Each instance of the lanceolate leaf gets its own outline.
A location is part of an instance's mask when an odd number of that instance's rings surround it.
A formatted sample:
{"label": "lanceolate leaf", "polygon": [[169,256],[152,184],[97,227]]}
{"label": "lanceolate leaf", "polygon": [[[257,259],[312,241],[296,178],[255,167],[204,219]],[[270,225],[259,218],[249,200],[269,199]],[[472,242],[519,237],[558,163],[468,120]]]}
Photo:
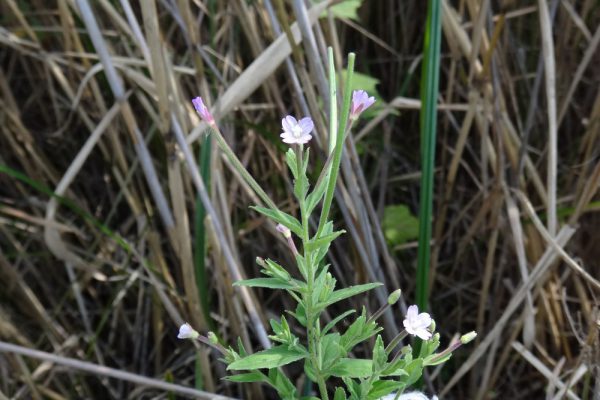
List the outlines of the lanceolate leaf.
{"label": "lanceolate leaf", "polygon": [[341,358],[336,365],[329,369],[327,372],[332,375],[338,377],[361,378],[365,378],[371,376],[372,370],[372,360],[363,359],[359,359]]}
{"label": "lanceolate leaf", "polygon": [[267,378],[264,374],[258,371],[253,372],[233,375],[228,376],[223,379],[233,382],[243,383],[256,382],[266,382]]}
{"label": "lanceolate leaf", "polygon": [[303,233],[302,227],[298,220],[292,216],[281,211],[280,211],[258,206],[251,206],[250,208],[270,218],[276,222],[280,223],[288,228],[298,236],[302,237]]}
{"label": "lanceolate leaf", "polygon": [[342,234],[346,232],[345,230],[341,230],[325,235],[321,236],[320,238],[311,240],[306,244],[307,250],[311,252],[324,246],[329,246],[331,242]]}
{"label": "lanceolate leaf", "polygon": [[366,284],[358,285],[334,291],[331,295],[327,301],[325,302],[324,306],[328,306],[337,302],[345,299],[359,294],[373,289],[382,285],[381,283],[370,283]]}
{"label": "lanceolate leaf", "polygon": [[322,335],[324,335],[336,325],[336,324],[349,315],[355,312],[355,310],[349,310],[339,315],[327,324],[323,330],[322,331]]}
{"label": "lanceolate leaf", "polygon": [[236,282],[232,285],[237,286],[260,287],[274,289],[284,289],[293,290],[298,288],[291,279],[289,282],[278,278],[255,278]]}
{"label": "lanceolate leaf", "polygon": [[298,348],[288,349],[288,346],[278,346],[252,354],[248,356],[232,362],[227,368],[227,370],[249,370],[266,368],[267,369],[275,368],[306,358],[308,354],[305,350]]}

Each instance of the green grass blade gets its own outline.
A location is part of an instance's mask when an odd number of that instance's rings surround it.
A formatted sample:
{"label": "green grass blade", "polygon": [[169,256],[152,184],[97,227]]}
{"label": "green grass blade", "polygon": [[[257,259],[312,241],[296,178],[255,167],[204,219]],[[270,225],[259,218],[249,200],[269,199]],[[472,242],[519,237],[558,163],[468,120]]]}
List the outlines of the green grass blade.
{"label": "green grass blade", "polygon": [[[204,222],[206,215],[206,211],[199,196],[196,200],[196,210],[194,228],[195,230],[194,259],[196,274],[196,282],[204,315],[209,316],[210,314],[208,296],[208,283],[205,263],[207,250],[206,237]],[[207,188],[210,188],[210,159],[212,144],[212,140],[210,135],[206,135],[201,146],[199,154],[199,161],[200,173]],[[214,329],[211,318],[207,318],[210,329]]]}
{"label": "green grass blade", "polygon": [[420,197],[418,254],[416,299],[419,309],[426,310],[427,306],[429,279],[430,247],[432,228],[433,185],[435,160],[435,148],[437,113],[437,101],[439,78],[441,32],[441,0],[431,0],[428,4],[428,8],[424,47],[424,58],[421,81],[421,98],[422,106],[420,116],[422,171]]}
{"label": "green grass blade", "polygon": [[[199,195],[196,200],[196,211],[194,223],[195,240],[194,247],[194,257],[196,284],[203,313],[207,318],[207,323],[210,330],[215,330],[214,324],[210,316],[210,308],[208,296],[208,281],[205,262],[207,253],[206,232],[204,222],[206,215],[206,211]],[[207,189],[210,190],[210,179],[211,181],[210,167],[212,144],[211,135],[206,135],[201,146],[199,154],[199,161],[200,173]],[[196,359],[195,378],[195,387],[198,389],[204,389],[204,382],[202,372],[201,358],[197,355]]]}

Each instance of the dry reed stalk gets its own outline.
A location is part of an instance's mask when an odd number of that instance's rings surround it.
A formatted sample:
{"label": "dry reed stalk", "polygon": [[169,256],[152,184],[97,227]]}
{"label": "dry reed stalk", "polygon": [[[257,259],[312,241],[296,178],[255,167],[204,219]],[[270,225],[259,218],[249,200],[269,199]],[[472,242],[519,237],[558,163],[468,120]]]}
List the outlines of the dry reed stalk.
{"label": "dry reed stalk", "polygon": [[[190,174],[183,171],[170,129],[172,115],[195,151],[205,126],[199,124],[188,99],[201,93],[218,115],[225,136],[243,164],[289,212],[295,213],[276,139],[281,113],[312,114],[318,130],[312,154],[316,165],[325,162],[329,116],[319,110],[323,98],[323,49],[332,43],[341,68],[346,50],[357,50],[359,71],[380,80],[381,112],[361,125],[348,147],[335,215],[349,234],[333,246],[330,261],[340,284],[347,285],[366,279],[384,280],[389,289],[399,285],[411,300],[415,241],[389,245],[379,223],[386,205],[406,204],[413,212],[418,209],[416,111],[421,35],[418,23],[424,11],[418,2],[374,2],[359,9],[360,19],[342,19],[322,3],[308,10],[302,1],[223,2],[214,0],[158,2],[102,1],[92,4],[98,30],[93,37],[106,48],[108,57],[97,55],[74,0],[58,0],[54,9],[39,0],[23,3],[12,0],[0,3],[0,150],[0,272],[5,278],[0,335],[5,340],[50,351],[189,384],[191,360],[199,356],[206,390],[262,399],[268,394],[218,382],[224,371],[210,353],[183,346],[172,338],[177,324],[194,315],[200,328],[206,316],[198,312],[191,260],[193,229],[188,226],[195,190]],[[470,374],[467,384],[445,383],[446,374],[435,371],[430,387],[483,400],[493,390],[500,396],[515,397],[512,388],[539,394],[548,386],[554,398],[594,387],[587,349],[594,349],[594,294],[599,287],[594,245],[600,166],[597,162],[600,105],[594,61],[600,38],[594,0],[578,2],[555,0],[531,6],[508,1],[500,10],[493,1],[445,1],[439,152],[435,173],[438,180],[432,310],[444,339],[467,327],[477,327],[481,340],[464,365],[447,365],[449,373]],[[288,259],[280,237],[260,219],[247,214],[246,205],[261,201],[227,158],[213,157],[211,199],[216,215],[207,220],[210,317],[217,322],[219,335],[230,344],[239,335],[247,349],[261,347],[254,332],[280,307],[267,291],[255,291],[244,299],[255,306],[254,324],[248,320],[245,302],[229,287],[236,276],[253,276],[258,272],[252,261],[256,254]],[[61,374],[47,362],[33,366],[10,355],[2,390],[11,396],[65,397],[92,397],[101,392],[112,397],[138,396],[142,390],[107,379],[81,378],[77,373]],[[547,377],[505,343],[514,343],[532,319],[510,301],[516,293],[538,310],[530,355],[551,374]],[[518,284],[549,251],[560,265],[523,293]],[[106,76],[110,64],[123,79],[122,92],[128,91],[126,121],[113,117],[119,111]],[[551,208],[555,208],[557,229],[563,222],[580,228],[568,247],[557,243],[550,230]],[[557,132],[556,156],[545,152],[548,127]],[[172,214],[173,226],[170,232],[158,210]],[[384,320],[389,331],[401,318],[400,312]],[[131,138],[147,150],[141,162]],[[545,81],[544,70],[554,70],[555,83]],[[222,226],[223,235],[215,234],[214,221]],[[513,317],[497,325],[512,307]],[[167,204],[159,204],[161,191]],[[134,342],[130,335],[143,332]]]}

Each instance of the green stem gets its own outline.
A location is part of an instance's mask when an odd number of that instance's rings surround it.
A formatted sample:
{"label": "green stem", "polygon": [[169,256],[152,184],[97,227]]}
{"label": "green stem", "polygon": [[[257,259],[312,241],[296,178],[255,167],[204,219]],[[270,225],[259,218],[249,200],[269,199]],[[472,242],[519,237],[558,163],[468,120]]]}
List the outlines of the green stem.
{"label": "green stem", "polygon": [[244,179],[267,206],[278,213],[280,211],[277,207],[256,181],[249,173],[239,160],[232,150],[226,142],[222,134],[216,124],[211,124],[210,126],[219,147],[225,154],[232,164],[235,169],[241,174]]}
{"label": "green stem", "polygon": [[341,118],[338,126],[334,152],[334,156],[331,168],[331,175],[329,176],[328,183],[318,227],[316,237],[319,237],[327,222],[335,190],[336,183],[338,175],[346,130],[349,121],[350,105],[352,96],[351,89],[351,84],[354,70],[355,54],[349,52],[348,59],[347,73],[345,85],[344,99]]}

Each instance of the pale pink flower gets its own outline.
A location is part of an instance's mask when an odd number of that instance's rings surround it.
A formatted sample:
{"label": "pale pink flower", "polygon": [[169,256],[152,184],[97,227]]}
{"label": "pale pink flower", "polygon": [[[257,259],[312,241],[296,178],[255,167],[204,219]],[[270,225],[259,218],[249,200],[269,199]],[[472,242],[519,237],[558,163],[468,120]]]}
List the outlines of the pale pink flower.
{"label": "pale pink flower", "polygon": [[417,336],[424,340],[429,340],[433,334],[428,330],[432,323],[432,319],[428,313],[419,313],[417,305],[412,305],[408,307],[408,308],[403,324],[407,332],[412,335]]}
{"label": "pale pink flower", "polygon": [[195,330],[193,329],[189,323],[185,323],[180,326],[179,331],[177,337],[179,339],[195,339],[199,337],[199,333]]}
{"label": "pale pink flower", "polygon": [[350,114],[350,118],[355,119],[365,110],[375,103],[375,99],[372,95],[370,98],[366,91],[362,90],[353,91],[352,98]]}
{"label": "pale pink flower", "polygon": [[281,233],[282,233],[285,238],[287,238],[291,237],[291,233],[290,229],[281,224],[279,224],[276,226],[276,230]]}
{"label": "pale pink flower", "polygon": [[306,117],[298,121],[292,116],[288,115],[282,119],[282,123],[283,131],[280,135],[284,143],[291,144],[304,144],[311,140],[312,137],[310,133],[314,130],[314,125],[313,121],[310,117]]}
{"label": "pale pink flower", "polygon": [[197,97],[192,100],[192,102],[197,112],[204,121],[210,124],[214,123],[214,119],[210,111],[205,105],[201,97]]}

